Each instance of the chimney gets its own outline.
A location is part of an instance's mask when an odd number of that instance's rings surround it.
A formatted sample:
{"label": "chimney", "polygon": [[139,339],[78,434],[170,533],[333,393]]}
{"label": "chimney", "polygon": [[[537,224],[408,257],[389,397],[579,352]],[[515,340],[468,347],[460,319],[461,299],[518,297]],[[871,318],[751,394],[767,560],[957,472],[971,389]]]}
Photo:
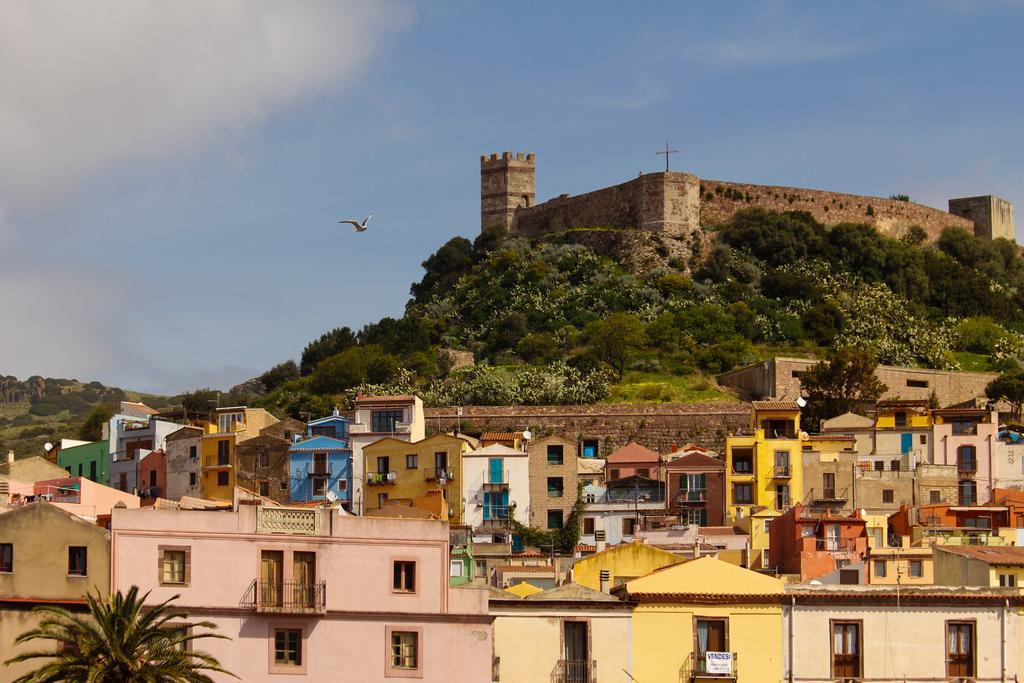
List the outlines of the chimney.
{"label": "chimney", "polygon": [[338,408],[336,407],[334,407],[333,412],[333,416],[336,417],[340,416],[340,412]]}
{"label": "chimney", "polygon": [[600,572],[600,591],[607,594],[610,593],[610,570],[606,569],[602,569]]}
{"label": "chimney", "polygon": [[600,530],[595,530],[595,551],[598,552],[604,551],[606,548],[606,532],[602,529]]}
{"label": "chimney", "polygon": [[15,453],[12,448],[8,453],[7,456],[7,461],[8,465],[12,464],[14,462],[15,458]]}

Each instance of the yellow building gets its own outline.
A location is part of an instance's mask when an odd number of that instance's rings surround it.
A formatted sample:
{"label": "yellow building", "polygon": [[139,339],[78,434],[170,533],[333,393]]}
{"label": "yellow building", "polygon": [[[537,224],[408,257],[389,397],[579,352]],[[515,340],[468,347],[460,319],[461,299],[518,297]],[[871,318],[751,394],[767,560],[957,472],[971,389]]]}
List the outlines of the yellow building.
{"label": "yellow building", "polygon": [[638,681],[692,681],[704,679],[704,674],[719,673],[716,679],[732,677],[741,681],[782,681],[782,609],[784,581],[708,557],[701,558],[664,568],[627,583],[615,593],[636,604],[633,613],[633,658],[632,679]]}
{"label": "yellow building", "polygon": [[749,515],[752,508],[765,508],[782,511],[803,498],[803,486],[800,429],[800,409],[796,402],[766,400],[752,402],[752,436],[728,436],[726,441],[726,515],[731,523]]}
{"label": "yellow building", "polygon": [[682,562],[686,559],[669,551],[659,549],[645,543],[635,541],[625,544],[620,544],[575,561],[572,568],[572,581],[578,584],[596,590],[601,590],[601,571],[607,571],[609,584],[605,589],[618,586],[631,580],[648,574],[656,570]]}
{"label": "yellow building", "polygon": [[736,520],[735,525],[744,531],[749,537],[749,552],[747,562],[747,568],[758,570],[771,568],[769,557],[769,530],[772,520],[781,514],[778,510],[767,508],[760,508],[754,507],[745,518]]}
{"label": "yellow building", "polygon": [[866,564],[866,583],[874,585],[930,585],[934,583],[934,573],[933,552],[930,546],[924,547],[907,547],[871,548]]}
{"label": "yellow building", "polygon": [[519,598],[504,591],[493,591],[489,600],[489,614],[494,617],[493,630],[495,662],[495,679],[504,683],[532,683],[551,681],[563,683],[592,683],[596,681],[628,681],[632,655],[631,620],[632,605],[608,594],[570,583]]}
{"label": "yellow building", "polygon": [[390,437],[385,437],[363,447],[365,486],[362,507],[366,512],[382,508],[388,500],[410,500],[423,495],[430,490],[442,490],[449,505],[449,521],[453,524],[462,524],[464,502],[461,493],[463,472],[461,455],[471,448],[470,442],[465,438],[444,434],[439,434],[414,442],[404,441]]}
{"label": "yellow building", "polygon": [[1010,546],[967,546],[935,545],[933,549],[934,557],[934,583],[940,585],[1001,587],[1020,589],[1024,584],[1024,547]]}
{"label": "yellow building", "polygon": [[213,418],[205,427],[205,431],[200,444],[202,467],[202,474],[200,480],[200,493],[203,498],[229,500],[233,500],[233,491],[236,484],[237,460],[235,449],[236,444],[260,435],[260,430],[278,422],[277,418],[262,408],[239,407],[215,408]]}

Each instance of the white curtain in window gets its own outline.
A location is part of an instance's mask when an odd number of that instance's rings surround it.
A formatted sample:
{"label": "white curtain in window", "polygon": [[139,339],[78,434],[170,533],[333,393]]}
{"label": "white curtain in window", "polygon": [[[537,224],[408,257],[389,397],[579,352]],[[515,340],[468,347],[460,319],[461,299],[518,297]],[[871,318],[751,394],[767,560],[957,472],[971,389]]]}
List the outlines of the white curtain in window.
{"label": "white curtain in window", "polygon": [[698,621],[697,626],[698,649],[700,653],[705,653],[707,650],[709,631],[709,623],[705,621]]}

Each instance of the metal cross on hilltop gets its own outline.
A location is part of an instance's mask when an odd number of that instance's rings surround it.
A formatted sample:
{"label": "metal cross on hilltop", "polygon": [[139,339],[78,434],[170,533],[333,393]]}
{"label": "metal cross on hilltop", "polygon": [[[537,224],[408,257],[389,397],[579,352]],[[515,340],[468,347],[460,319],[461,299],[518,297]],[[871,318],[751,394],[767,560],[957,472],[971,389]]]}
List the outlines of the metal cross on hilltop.
{"label": "metal cross on hilltop", "polygon": [[655,154],[658,155],[665,155],[666,174],[669,171],[669,155],[673,153],[678,153],[678,150],[670,150],[667,142],[666,142],[664,151],[660,151]]}

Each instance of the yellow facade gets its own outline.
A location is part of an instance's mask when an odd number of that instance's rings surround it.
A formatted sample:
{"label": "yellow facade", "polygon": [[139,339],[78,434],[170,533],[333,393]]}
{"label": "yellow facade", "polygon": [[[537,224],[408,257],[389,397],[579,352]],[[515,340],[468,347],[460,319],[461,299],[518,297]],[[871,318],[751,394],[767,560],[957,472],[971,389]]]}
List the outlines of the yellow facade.
{"label": "yellow facade", "polygon": [[749,515],[752,509],[765,508],[782,511],[803,498],[802,443],[800,439],[800,413],[793,403],[794,409],[758,410],[756,401],[752,419],[753,436],[729,436],[726,440],[726,515],[731,524]]}
{"label": "yellow facade", "polygon": [[572,570],[573,582],[594,590],[600,590],[600,571],[609,570],[610,587],[614,587],[662,568],[680,563],[686,559],[673,553],[653,547],[644,543],[634,542],[615,546],[576,561]]}
{"label": "yellow facade", "polygon": [[627,598],[638,602],[633,612],[633,681],[690,681],[703,660],[697,652],[698,641],[695,631],[702,620],[724,622],[726,651],[735,653],[734,670],[740,681],[782,681],[782,581],[708,557],[665,568],[626,584]]}
{"label": "yellow facade", "polygon": [[866,575],[868,583],[874,585],[930,585],[934,583],[934,564],[931,548],[897,548],[876,550],[872,548],[868,563]]}
{"label": "yellow facade", "polygon": [[[461,493],[463,472],[462,465],[462,454],[469,450],[470,445],[465,439],[445,434],[438,434],[412,443],[388,437],[376,441],[363,448],[365,485],[364,489],[364,509],[368,511],[380,509],[385,500],[411,500],[424,495],[431,490],[441,489],[450,507],[449,521],[453,524],[462,524],[463,504]],[[439,466],[443,458],[444,466]]]}
{"label": "yellow facade", "polygon": [[207,426],[208,433],[203,435],[200,446],[202,467],[200,481],[200,490],[202,498],[232,500],[237,468],[236,445],[236,437],[234,433],[224,433],[216,432],[216,423]]}
{"label": "yellow facade", "polygon": [[897,429],[897,414],[902,414],[906,417],[901,419],[902,423],[898,429],[914,429],[929,428],[934,424],[930,411],[926,410],[919,412],[906,407],[887,405],[883,401],[877,409],[875,420],[875,429]]}
{"label": "yellow facade", "polygon": [[747,566],[751,569],[766,569],[772,566],[768,558],[769,542],[769,529],[772,520],[779,516],[780,512],[773,509],[765,509],[756,512],[736,521],[735,525],[749,535],[750,546]]}

